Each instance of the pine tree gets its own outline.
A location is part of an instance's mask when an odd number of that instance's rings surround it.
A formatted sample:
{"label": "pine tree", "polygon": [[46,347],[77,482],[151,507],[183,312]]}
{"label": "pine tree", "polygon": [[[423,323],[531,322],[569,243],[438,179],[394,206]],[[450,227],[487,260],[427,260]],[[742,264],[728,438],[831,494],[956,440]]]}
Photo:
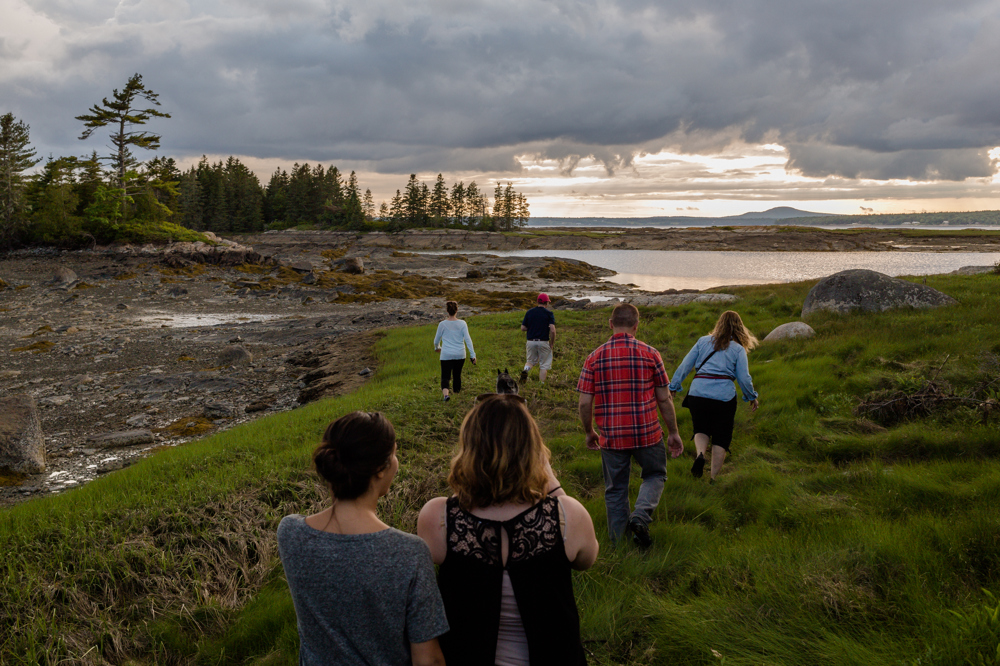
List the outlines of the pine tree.
{"label": "pine tree", "polygon": [[387,222],[390,218],[389,205],[384,201],[382,201],[379,208],[378,214],[378,218],[380,222]]}
{"label": "pine tree", "polygon": [[517,193],[516,214],[517,226],[522,227],[526,225],[530,217],[529,206],[526,198],[523,194]]}
{"label": "pine tree", "polygon": [[464,225],[467,213],[466,194],[464,183],[460,181],[453,186],[450,203],[452,215],[454,216],[454,222],[459,225]]}
{"label": "pine tree", "polygon": [[26,190],[26,197],[31,210],[31,220],[27,232],[31,240],[50,243],[72,242],[79,232],[81,220],[76,214],[79,200],[75,190],[76,179],[75,172],[80,166],[77,157],[63,157],[56,159],[50,158],[43,167],[42,171],[30,184]]}
{"label": "pine tree", "polygon": [[411,174],[406,186],[403,202],[403,213],[407,226],[413,227],[419,225],[423,210],[421,188],[415,174]]}
{"label": "pine tree", "polygon": [[400,192],[397,188],[395,195],[392,199],[389,209],[389,219],[391,224],[391,228],[396,229],[400,228],[405,215],[405,211],[402,197]]}
{"label": "pine tree", "polygon": [[374,220],[376,212],[375,204],[371,190],[367,188],[364,194],[362,205],[363,212],[365,217],[368,221]]}
{"label": "pine tree", "polygon": [[439,173],[430,199],[429,210],[429,214],[436,225],[442,225],[446,223],[450,212],[450,208],[448,190],[442,175]]}
{"label": "pine tree", "polygon": [[122,213],[124,217],[128,185],[127,171],[136,164],[129,147],[158,150],[161,136],[150,132],[133,130],[135,126],[143,125],[153,117],[170,118],[169,114],[161,112],[152,107],[141,109],[135,107],[144,100],[159,107],[158,94],[146,88],[140,75],[137,73],[130,77],[121,93],[116,88],[113,92],[113,102],[104,97],[100,105],[91,106],[90,113],[75,117],[84,123],[86,128],[78,139],[85,140],[97,129],[110,125],[116,127],[110,135],[111,141],[116,150],[111,156],[118,188],[122,189]]}
{"label": "pine tree", "polygon": [[264,193],[264,220],[267,225],[281,226],[287,215],[287,194],[289,179],[288,173],[279,168],[272,175]]}
{"label": "pine tree", "polygon": [[352,171],[349,177],[346,190],[346,199],[344,209],[344,221],[350,230],[358,231],[365,229],[365,218],[362,205],[356,173]]}
{"label": "pine tree", "polygon": [[189,171],[183,174],[180,179],[178,201],[178,223],[185,227],[196,230],[204,230],[202,200],[202,194],[196,170],[192,166]]}
{"label": "pine tree", "polygon": [[293,225],[307,223],[312,223],[316,221],[315,212],[311,205],[313,192],[312,171],[308,163],[300,165],[296,162],[293,166],[289,179],[287,190],[286,222]]}
{"label": "pine tree", "polygon": [[417,225],[422,226],[427,224],[430,217],[429,210],[431,195],[429,188],[425,183],[421,183],[420,192],[420,204]]}
{"label": "pine tree", "polygon": [[29,126],[22,121],[16,121],[12,113],[6,113],[0,119],[0,247],[11,244],[25,219],[24,199],[25,171],[38,163],[41,159],[35,159],[35,151],[30,149]]}
{"label": "pine tree", "polygon": [[80,161],[80,171],[75,188],[78,200],[77,215],[82,215],[85,209],[93,203],[97,189],[104,181],[104,175],[100,163],[100,159],[96,151],[92,151],[91,158]]}

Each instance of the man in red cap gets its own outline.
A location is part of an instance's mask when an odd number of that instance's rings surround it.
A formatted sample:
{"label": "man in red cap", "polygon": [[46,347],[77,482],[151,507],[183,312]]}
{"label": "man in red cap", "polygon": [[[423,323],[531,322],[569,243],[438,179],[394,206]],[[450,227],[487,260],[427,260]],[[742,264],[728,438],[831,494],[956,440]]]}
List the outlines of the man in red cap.
{"label": "man in red cap", "polygon": [[556,336],[555,318],[549,307],[551,301],[546,293],[540,293],[537,298],[537,306],[528,310],[522,321],[521,328],[527,335],[526,350],[527,360],[519,378],[522,384],[527,380],[529,372],[534,365],[539,365],[539,379],[543,384],[552,365],[553,356],[552,349]]}

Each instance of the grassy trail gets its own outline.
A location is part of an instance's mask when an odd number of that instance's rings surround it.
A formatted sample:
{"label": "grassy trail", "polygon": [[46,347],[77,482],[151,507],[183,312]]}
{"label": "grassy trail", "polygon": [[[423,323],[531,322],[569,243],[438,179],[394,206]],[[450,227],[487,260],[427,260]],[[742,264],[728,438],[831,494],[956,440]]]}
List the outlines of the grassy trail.
{"label": "grassy trail", "polygon": [[[594,664],[1000,664],[1000,620],[993,594],[1000,593],[1000,415],[985,424],[975,408],[959,405],[886,427],[852,415],[857,402],[875,390],[916,391],[929,379],[966,394],[1000,375],[996,276],[930,277],[927,283],[959,299],[961,305],[934,311],[811,317],[816,338],[764,345],[750,355],[750,368],[762,402],[754,416],[741,404],[727,470],[715,485],[691,477],[690,419],[682,408],[678,420],[689,453],[668,465],[669,478],[651,530],[656,546],[647,553],[607,544],[599,455],[585,450],[576,412],[575,380],[586,354],[607,337],[607,311],[557,313],[560,338],[549,384],[528,383],[523,391],[547,438],[562,485],[590,509],[603,545],[598,564],[575,579],[586,647]],[[465,367],[463,393],[445,405],[439,401],[437,356],[432,352],[433,327],[392,330],[377,345],[380,367],[374,380],[353,394],[268,418],[158,455],[72,492],[0,511],[0,548],[6,555],[0,575],[0,663],[297,664],[295,616],[276,555],[274,531],[283,514],[312,511],[323,498],[308,469],[310,452],[328,421],[354,409],[384,411],[399,435],[401,472],[382,508],[385,521],[410,532],[424,500],[446,492],[444,480],[460,422],[476,393],[491,391],[497,369],[519,369],[524,357],[519,313],[469,319],[481,365]],[[639,337],[659,348],[671,373],[697,337],[709,331],[721,309],[699,305],[643,311]],[[758,336],[796,317],[810,283],[741,288],[737,311]]]}

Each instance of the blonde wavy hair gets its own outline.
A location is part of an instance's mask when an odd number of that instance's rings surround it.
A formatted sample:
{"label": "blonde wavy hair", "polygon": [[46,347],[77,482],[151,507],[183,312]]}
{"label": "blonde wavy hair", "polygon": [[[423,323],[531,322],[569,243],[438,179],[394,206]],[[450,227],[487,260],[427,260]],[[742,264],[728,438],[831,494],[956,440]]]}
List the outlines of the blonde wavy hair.
{"label": "blonde wavy hair", "polygon": [[748,352],[755,348],[759,343],[758,339],[746,328],[738,314],[734,311],[725,311],[719,317],[711,334],[714,342],[714,350],[719,351],[727,349],[731,341],[735,341],[739,344]]}
{"label": "blonde wavy hair", "polygon": [[548,481],[547,470],[550,453],[543,440],[536,422],[519,396],[499,394],[488,397],[477,403],[464,419],[459,436],[459,449],[452,461],[448,482],[462,507],[467,510],[505,503],[536,503],[544,497]]}

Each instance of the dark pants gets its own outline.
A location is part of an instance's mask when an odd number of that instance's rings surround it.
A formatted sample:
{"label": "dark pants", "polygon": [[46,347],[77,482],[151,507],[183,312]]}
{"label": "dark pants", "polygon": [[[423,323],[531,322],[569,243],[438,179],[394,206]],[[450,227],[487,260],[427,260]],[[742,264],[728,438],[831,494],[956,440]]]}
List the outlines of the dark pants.
{"label": "dark pants", "polygon": [[[662,440],[653,446],[622,450],[602,449],[602,465],[606,485],[605,496],[609,535],[613,542],[623,537],[628,520],[634,516],[647,525],[652,521],[652,515],[660,499],[666,478],[666,449]],[[642,481],[634,506],[634,511],[629,512],[629,483],[631,463],[634,458],[641,468]]]}
{"label": "dark pants", "polygon": [[449,379],[453,377],[453,391],[457,393],[461,391],[461,372],[466,359],[445,360],[441,360],[441,389],[449,389]]}

